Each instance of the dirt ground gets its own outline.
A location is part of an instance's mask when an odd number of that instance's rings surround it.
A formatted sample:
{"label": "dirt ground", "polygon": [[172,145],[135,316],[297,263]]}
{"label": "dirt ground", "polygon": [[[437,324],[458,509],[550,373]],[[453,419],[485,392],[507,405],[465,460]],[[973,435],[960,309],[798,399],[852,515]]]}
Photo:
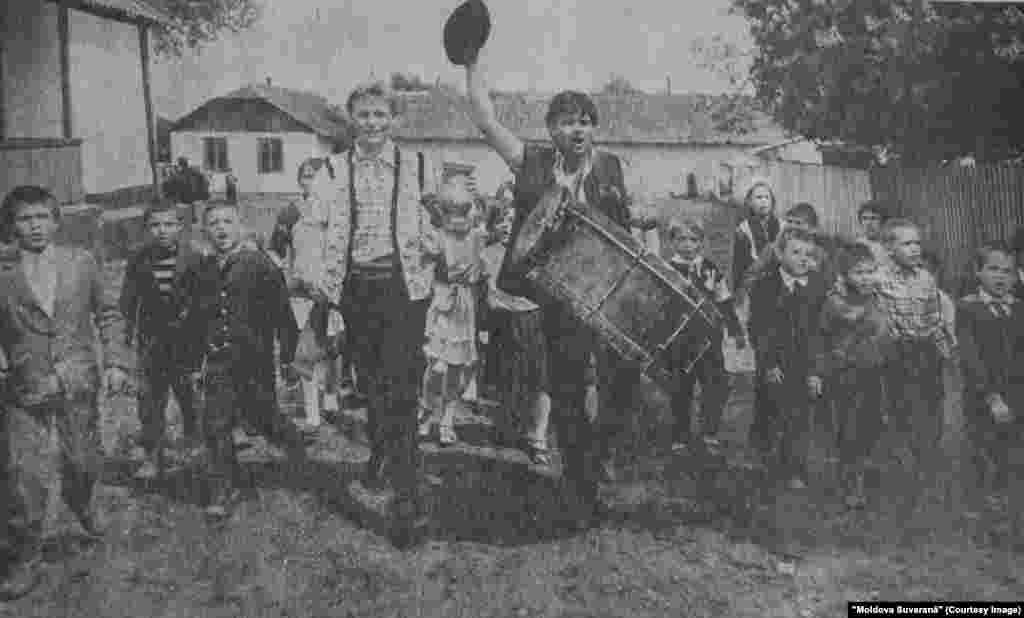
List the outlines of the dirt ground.
{"label": "dirt ground", "polygon": [[[867,509],[850,514],[829,490],[833,483],[825,428],[816,433],[811,488],[801,493],[773,489],[745,466],[744,439],[751,412],[751,377],[737,375],[724,422],[725,462],[662,455],[667,400],[649,385],[638,388],[635,422],[619,462],[620,480],[603,491],[612,511],[601,527],[571,534],[558,524],[560,500],[552,472],[528,466],[520,453],[489,446],[482,418],[467,415],[460,426],[466,444],[444,451],[427,450],[427,469],[437,478],[429,493],[432,515],[428,542],[415,550],[398,552],[368,524],[362,527],[344,488],[369,452],[333,426],[325,429],[311,450],[311,462],[301,470],[290,469],[258,438],[244,458],[257,490],[224,527],[208,527],[197,508],[193,478],[183,473],[159,488],[135,483],[126,456],[138,427],[133,400],[119,397],[104,404],[104,442],[111,456],[96,504],[109,527],[104,545],[75,548],[66,511],[55,512],[47,578],[29,598],[0,607],[0,616],[23,617],[402,617],[423,616],[592,618],[648,616],[731,617],[843,617],[849,600],[1018,600],[1024,597],[1024,559],[1013,550],[1004,512],[979,506],[963,456],[956,373],[947,374],[946,436],[938,468],[921,484],[891,456],[897,444],[887,436],[880,446]],[[732,213],[690,205],[713,220],[712,250],[727,242]],[[116,284],[124,265],[110,264],[108,275]]]}

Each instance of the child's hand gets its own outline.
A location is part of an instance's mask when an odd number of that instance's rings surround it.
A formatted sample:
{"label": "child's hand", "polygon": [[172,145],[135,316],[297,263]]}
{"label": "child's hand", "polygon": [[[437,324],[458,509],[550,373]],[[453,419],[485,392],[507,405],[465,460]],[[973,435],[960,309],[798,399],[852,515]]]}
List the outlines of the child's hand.
{"label": "child's hand", "polygon": [[1009,407],[1004,400],[1001,395],[997,394],[989,398],[989,405],[990,411],[995,421],[1001,424],[1011,422],[1013,419],[1013,414]]}
{"label": "child's hand", "polygon": [[480,331],[478,334],[478,338],[481,344],[486,345],[489,343],[489,331]]}
{"label": "child's hand", "polygon": [[807,383],[811,397],[818,398],[816,397],[821,397],[823,390],[823,382],[821,377],[817,376],[809,376],[807,379]]}
{"label": "child's hand", "polygon": [[779,367],[774,367],[774,368],[767,370],[765,374],[765,382],[769,384],[774,384],[778,385],[782,384],[784,376],[782,371]]}

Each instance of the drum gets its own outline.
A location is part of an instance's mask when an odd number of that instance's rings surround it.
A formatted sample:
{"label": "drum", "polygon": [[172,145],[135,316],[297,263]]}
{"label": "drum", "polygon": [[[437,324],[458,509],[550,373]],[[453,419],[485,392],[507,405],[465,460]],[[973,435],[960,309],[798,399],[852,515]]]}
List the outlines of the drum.
{"label": "drum", "polygon": [[650,378],[666,386],[671,385],[679,372],[688,373],[710,347],[719,341],[722,322],[721,315],[709,297],[693,286],[660,256],[650,253],[627,232],[594,207],[576,202],[563,187],[554,187],[545,194],[523,224],[510,251],[511,270],[527,281],[535,302],[542,305],[553,302],[564,305],[627,362],[634,363]]}

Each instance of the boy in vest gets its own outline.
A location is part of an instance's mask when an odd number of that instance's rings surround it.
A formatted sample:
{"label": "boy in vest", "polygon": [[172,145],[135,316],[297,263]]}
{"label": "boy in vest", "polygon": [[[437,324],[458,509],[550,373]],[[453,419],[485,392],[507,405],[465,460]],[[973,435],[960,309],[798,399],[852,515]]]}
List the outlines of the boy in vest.
{"label": "boy in vest", "polygon": [[399,116],[399,100],[380,82],[356,88],[345,103],[358,135],[352,148],[329,159],[333,177],[322,168],[310,187],[310,216],[301,218],[294,227],[295,279],[313,299],[340,309],[350,334],[347,343],[361,389],[369,400],[367,429],[372,447],[364,478],[366,490],[383,490],[389,481],[395,492],[393,507],[396,543],[407,542],[419,513],[417,485],[417,409],[425,359],[422,350],[427,303],[434,280],[435,262],[424,250],[430,236],[437,233],[422,202],[425,195],[437,193],[435,175],[422,154],[402,148],[392,140],[392,131]]}
{"label": "boy in vest", "polygon": [[[564,472],[568,495],[575,499],[577,508],[573,524],[588,525],[600,511],[598,492],[602,475],[606,476],[612,435],[622,429],[631,411],[633,388],[641,379],[638,371],[621,368],[621,362],[582,325],[579,319],[563,308],[547,304],[543,309],[542,323],[548,349],[553,417],[565,461]],[[475,62],[467,65],[467,85],[473,118],[488,142],[515,173],[515,218],[510,246],[514,243],[526,219],[550,187],[561,186],[573,193],[576,200],[593,205],[628,232],[633,219],[625,188],[621,161],[613,154],[593,147],[593,134],[599,120],[595,104],[586,94],[572,91],[561,92],[551,99],[545,119],[551,143],[527,145],[499,122],[481,70]],[[513,266],[507,254],[495,285],[514,296],[532,296],[529,285]],[[585,412],[592,356],[597,355],[597,375],[602,403],[599,419],[592,421]]]}
{"label": "boy in vest", "polygon": [[184,251],[179,242],[181,225],[176,204],[169,201],[162,201],[147,208],[144,214],[144,223],[150,240],[128,263],[119,303],[128,327],[128,345],[135,345],[138,352],[138,411],[142,427],[140,446],[145,450],[146,460],[136,474],[137,478],[152,478],[163,470],[166,423],[164,414],[172,391],[181,410],[185,440],[195,446],[199,446],[199,436],[188,373],[180,364],[179,351],[181,319],[185,301],[181,292],[181,277],[189,266],[198,261],[198,255]]}

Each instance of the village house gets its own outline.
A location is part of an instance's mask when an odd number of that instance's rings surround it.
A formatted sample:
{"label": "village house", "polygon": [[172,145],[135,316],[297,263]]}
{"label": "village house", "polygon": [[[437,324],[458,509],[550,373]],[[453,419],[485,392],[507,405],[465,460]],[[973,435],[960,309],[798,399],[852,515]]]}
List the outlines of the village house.
{"label": "village house", "polygon": [[[620,156],[626,165],[627,186],[640,197],[653,198],[686,191],[687,175],[693,173],[703,187],[719,175],[719,163],[745,153],[751,149],[785,141],[786,134],[766,116],[756,116],[754,130],[746,135],[731,135],[716,130],[709,114],[700,110],[699,95],[639,94],[626,95],[593,95],[600,119],[595,142]],[[406,94],[404,118],[396,134],[401,141],[428,154],[437,166],[458,164],[474,168],[480,190],[492,194],[502,182],[511,179],[511,171],[486,144],[469,118],[464,97],[438,89],[429,91]],[[523,140],[545,142],[549,140],[544,120],[549,95],[496,95],[495,106],[500,121]]]}
{"label": "village house", "polygon": [[273,86],[269,78],[266,84],[250,85],[208,101],[173,124],[170,129],[172,158],[186,157],[192,165],[198,165],[212,179],[211,191],[224,191],[224,182],[229,170],[237,178],[240,192],[281,194],[298,192],[296,176],[298,165],[308,157],[322,157],[342,149],[350,138],[342,112],[337,112],[327,100],[316,94]]}
{"label": "village house", "polygon": [[150,27],[170,20],[154,0],[22,0],[0,3],[0,170],[0,195],[17,185],[34,184],[49,187],[63,204],[131,202],[151,194],[155,186],[155,126],[150,90]]}

